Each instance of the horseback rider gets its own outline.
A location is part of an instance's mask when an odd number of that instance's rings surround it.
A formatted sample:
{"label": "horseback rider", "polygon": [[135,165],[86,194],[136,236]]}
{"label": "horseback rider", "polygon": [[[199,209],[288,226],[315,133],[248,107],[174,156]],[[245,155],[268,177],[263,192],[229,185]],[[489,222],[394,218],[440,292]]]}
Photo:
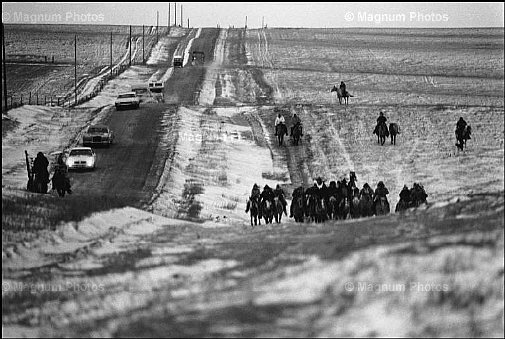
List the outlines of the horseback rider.
{"label": "horseback rider", "polygon": [[267,185],[265,185],[263,191],[260,195],[260,204],[262,204],[266,201],[268,200],[269,201],[273,204],[275,195],[274,194],[273,190]]}
{"label": "horseback rider", "polygon": [[377,185],[377,187],[374,193],[374,198],[373,207],[375,210],[375,206],[379,199],[384,198],[387,203],[387,196],[389,193],[388,189],[385,186],[383,182],[384,181],[379,181]]}
{"label": "horseback rider", "polygon": [[411,191],[410,190],[412,203],[414,206],[418,206],[424,203],[426,203],[426,199],[428,195],[426,193],[423,186],[415,182]]}
{"label": "horseback rider", "polygon": [[456,133],[460,132],[458,131],[463,131],[464,129],[467,125],[466,121],[462,118],[464,117],[460,117],[458,121],[457,120],[456,129]]}
{"label": "horseback rider", "polygon": [[285,118],[279,113],[277,118],[275,120],[275,135],[278,135],[278,127],[280,124],[284,124],[285,126]]}
{"label": "horseback rider", "polygon": [[404,186],[402,189],[402,190],[399,195],[401,201],[406,202],[404,203],[408,206],[410,206],[412,201],[411,192],[407,186],[408,185],[404,185]]}
{"label": "horseback rider", "polygon": [[38,152],[36,158],[33,163],[32,171],[35,175],[35,180],[40,182],[44,184],[42,185],[47,185],[48,182],[49,184],[49,172],[48,170],[49,162],[42,152]]}
{"label": "horseback rider", "polygon": [[370,187],[368,183],[365,183],[363,186],[363,187],[360,192],[360,200],[362,196],[367,195],[371,198],[375,197],[374,196],[374,192],[372,188]]}
{"label": "horseback rider", "polygon": [[339,87],[343,96],[346,96],[347,92],[346,90],[346,86],[344,82],[342,80],[341,83]]}
{"label": "horseback rider", "polygon": [[295,203],[293,202],[295,202],[297,198],[301,197],[303,198],[305,194],[304,190],[302,186],[300,186],[293,191],[292,196],[292,201],[290,208],[290,216],[288,217],[292,218],[293,216],[293,210]]}
{"label": "horseback rider", "polygon": [[328,188],[327,189],[327,194],[328,198],[332,197],[337,198],[338,193],[338,189],[335,181],[331,181]]}
{"label": "horseback rider", "polygon": [[[63,153],[61,153],[58,157],[56,166],[55,167],[55,172],[53,175],[53,180],[56,175],[57,178],[60,174],[62,176],[63,180],[65,186],[64,189],[68,194],[72,194],[71,186],[69,177],[68,176],[68,168],[63,159]],[[53,184],[53,190],[57,188]]]}
{"label": "horseback rider", "polygon": [[[291,127],[291,131],[290,135],[293,136],[293,132],[296,127],[299,126],[300,126],[300,130],[302,128],[301,125],[301,121],[299,117],[298,117],[296,113],[293,116],[291,121],[292,121],[293,126]],[[300,135],[303,136],[303,132],[301,131]]]}
{"label": "horseback rider", "polygon": [[246,211],[245,211],[247,214],[250,208],[251,201],[255,201],[258,203],[259,203],[260,195],[260,190],[259,186],[255,183],[253,186],[248,202],[247,200]]}
{"label": "horseback rider", "polygon": [[273,191],[274,193],[274,197],[278,197],[281,202],[283,206],[283,211],[287,217],[287,215],[286,209],[287,203],[285,199],[285,194],[282,188],[281,188],[279,184],[277,184],[275,190]]}
{"label": "horseback rider", "polygon": [[380,111],[380,114],[378,118],[377,119],[377,124],[374,131],[374,134],[378,134],[378,128],[381,124],[385,124],[383,125],[386,126],[386,130],[387,128],[386,123],[387,119],[384,115],[384,112],[382,111]]}

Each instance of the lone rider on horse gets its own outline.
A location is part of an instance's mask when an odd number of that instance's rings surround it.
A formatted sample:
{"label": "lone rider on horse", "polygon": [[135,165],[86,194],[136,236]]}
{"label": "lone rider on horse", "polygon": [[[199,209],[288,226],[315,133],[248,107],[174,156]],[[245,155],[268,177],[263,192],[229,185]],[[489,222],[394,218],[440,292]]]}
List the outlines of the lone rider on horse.
{"label": "lone rider on horse", "polygon": [[276,135],[280,134],[278,132],[279,125],[281,124],[285,125],[285,119],[279,112],[278,116],[275,121],[275,135]]}
{"label": "lone rider on horse", "polygon": [[344,82],[342,80],[341,83],[339,87],[343,96],[346,96],[347,95],[346,86]]}
{"label": "lone rider on horse", "polygon": [[287,203],[285,199],[285,194],[283,190],[278,183],[276,186],[276,189],[272,192],[274,192],[274,197],[278,197],[281,202],[283,206],[283,211],[286,216],[287,214],[286,209]]}
{"label": "lone rider on horse", "polygon": [[[460,117],[456,125],[456,131],[455,131],[457,143],[455,145],[461,148],[463,147],[463,145],[459,143],[459,139],[462,139],[462,137],[465,131],[465,129],[468,125],[466,121],[462,118],[464,117]],[[468,139],[471,139],[470,135],[468,135]]]}
{"label": "lone rider on horse", "polygon": [[[301,125],[301,121],[297,114],[295,113],[292,118],[292,122],[293,126],[291,127],[291,131],[290,135],[293,136],[293,132],[299,125],[301,130],[302,127]],[[303,132],[301,131],[300,135],[303,136]]]}
{"label": "lone rider on horse", "polygon": [[378,129],[381,124],[385,124],[384,125],[386,128],[387,131],[387,124],[386,126],[387,119],[384,115],[383,111],[381,111],[379,117],[377,119],[377,124],[373,133],[378,135],[379,131]]}

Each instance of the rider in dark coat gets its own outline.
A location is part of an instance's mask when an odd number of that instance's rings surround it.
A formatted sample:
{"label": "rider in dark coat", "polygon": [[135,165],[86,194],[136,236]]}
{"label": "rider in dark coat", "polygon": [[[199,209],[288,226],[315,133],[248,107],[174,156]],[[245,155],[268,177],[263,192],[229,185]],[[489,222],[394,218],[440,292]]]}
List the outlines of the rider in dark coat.
{"label": "rider in dark coat", "polygon": [[275,195],[274,194],[273,190],[267,185],[265,185],[263,191],[260,196],[261,198],[261,204],[265,202],[267,200],[273,203]]}
{"label": "rider in dark coat", "polygon": [[283,210],[286,216],[287,214],[286,209],[287,203],[285,199],[285,194],[283,190],[278,183],[276,186],[276,189],[272,192],[274,192],[274,197],[278,197],[281,202],[283,206]]}
{"label": "rider in dark coat", "polygon": [[342,80],[341,83],[339,87],[343,96],[345,96],[347,94],[346,87],[345,83]]}
{"label": "rider in dark coat", "polygon": [[260,194],[260,190],[259,186],[255,183],[253,186],[249,200],[247,201],[246,210],[245,212],[248,213],[248,212],[251,207],[251,201],[254,200],[258,203],[260,202],[260,198],[261,198]]}
{"label": "rider in dark coat", "polygon": [[[68,168],[63,159],[63,153],[58,156],[56,167],[55,165],[55,172],[53,175],[53,179],[55,175],[57,176],[61,175],[65,184],[65,191],[69,192],[68,193],[68,194],[72,194],[71,186],[69,177],[68,176]],[[53,186],[53,191],[55,188],[53,184]]]}
{"label": "rider in dark coat", "polygon": [[382,124],[386,125],[387,119],[384,115],[384,114],[381,110],[379,117],[377,119],[377,124],[374,131],[374,134],[378,134],[378,127]]}
{"label": "rider in dark coat", "polygon": [[293,210],[295,203],[294,205],[295,200],[299,197],[302,197],[302,200],[305,194],[304,190],[302,186],[300,186],[293,191],[292,196],[292,202],[290,208],[290,218],[294,217],[293,216]]}
{"label": "rider in dark coat", "polygon": [[466,121],[462,118],[464,117],[460,117],[456,125],[456,132],[463,130],[467,125]]}
{"label": "rider in dark coat", "polygon": [[407,186],[405,184],[402,190],[399,195],[400,196],[400,200],[402,200],[408,205],[410,205],[411,201],[411,192]]}
{"label": "rider in dark coat", "polygon": [[426,193],[423,186],[417,183],[414,183],[414,185],[411,191],[411,198],[414,205],[414,206],[418,206],[422,204],[422,203],[426,203],[426,199],[428,195]]}
{"label": "rider in dark coat", "polygon": [[373,208],[375,209],[376,204],[380,198],[385,198],[387,203],[387,196],[389,193],[388,189],[385,186],[383,182],[384,181],[379,181],[379,182],[376,189],[374,193],[374,197]]}
{"label": "rider in dark coat", "polygon": [[366,183],[363,186],[363,187],[360,192],[360,200],[363,195],[369,195],[372,200],[374,196],[374,192],[373,189],[368,185],[370,184]]}
{"label": "rider in dark coat", "polygon": [[49,175],[48,168],[49,162],[42,152],[38,152],[38,153],[35,160],[34,161],[32,169],[33,173],[41,180],[45,181],[45,183],[49,182]]}
{"label": "rider in dark coat", "polygon": [[[299,117],[295,114],[294,114],[291,121],[292,121],[292,124],[291,131],[290,135],[293,136],[293,130],[299,125],[301,125],[301,121]],[[301,136],[303,136],[303,132],[302,130]]]}
{"label": "rider in dark coat", "polygon": [[329,199],[332,196],[336,198],[337,198],[338,192],[337,186],[335,181],[331,181],[327,190],[327,195]]}

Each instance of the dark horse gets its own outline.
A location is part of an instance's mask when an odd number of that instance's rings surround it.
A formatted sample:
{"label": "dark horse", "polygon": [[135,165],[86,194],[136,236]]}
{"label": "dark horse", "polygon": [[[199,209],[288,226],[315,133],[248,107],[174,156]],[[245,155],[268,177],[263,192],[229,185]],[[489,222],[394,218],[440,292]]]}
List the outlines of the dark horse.
{"label": "dark horse", "polygon": [[384,145],[386,138],[389,134],[389,132],[386,124],[379,124],[374,132],[378,137],[378,143],[381,143],[379,144]]}
{"label": "dark horse", "polygon": [[264,200],[262,204],[262,209],[261,214],[265,220],[266,225],[267,224],[272,222],[274,215],[274,210],[275,208],[271,200]]}
{"label": "dark horse", "polygon": [[283,208],[282,202],[280,201],[279,197],[275,197],[274,200],[274,215],[276,223],[280,223],[282,218]]}
{"label": "dark horse", "polygon": [[293,199],[292,203],[293,207],[292,209],[294,218],[296,222],[303,222],[304,220],[304,200],[303,195],[300,195]]}
{"label": "dark horse", "polygon": [[296,146],[298,145],[301,138],[302,131],[302,127],[300,123],[293,128],[292,136],[294,145]]}
{"label": "dark horse", "polygon": [[68,189],[66,181],[65,174],[60,171],[55,171],[51,180],[53,189],[55,189],[60,197],[64,197]]}
{"label": "dark horse", "polygon": [[390,123],[389,127],[389,131],[391,140],[391,144],[397,145],[396,144],[396,135],[401,133],[400,132],[399,125],[396,123]]}
{"label": "dark horse", "polygon": [[353,95],[350,95],[347,91],[344,93],[342,93],[342,90],[338,87],[335,84],[331,90],[331,94],[333,92],[337,92],[337,96],[339,100],[339,103],[342,104],[342,97],[344,100],[344,102],[347,106],[348,104],[348,99],[349,97],[353,97]]}
{"label": "dark horse", "polygon": [[458,143],[455,145],[461,150],[463,150],[467,140],[471,139],[471,127],[470,125],[466,125],[463,129],[456,130],[455,135],[456,133],[456,138]]}
{"label": "dark horse", "polygon": [[377,216],[382,215],[389,214],[390,210],[390,207],[389,202],[388,202],[386,197],[377,197],[377,200],[375,206],[375,213]]}
{"label": "dark horse", "polygon": [[276,135],[278,139],[279,145],[280,146],[282,146],[285,134],[286,135],[288,135],[287,128],[285,124],[281,123],[276,126]]}
{"label": "dark horse", "polygon": [[247,203],[246,212],[247,214],[250,210],[251,226],[253,226],[253,219],[254,221],[254,225],[258,225],[257,224],[261,225],[261,217],[262,217],[260,213],[259,203],[257,199],[250,199]]}
{"label": "dark horse", "polygon": [[360,196],[359,207],[360,213],[362,217],[368,217],[373,216],[374,213],[373,208],[373,198],[370,194],[366,193],[363,192]]}

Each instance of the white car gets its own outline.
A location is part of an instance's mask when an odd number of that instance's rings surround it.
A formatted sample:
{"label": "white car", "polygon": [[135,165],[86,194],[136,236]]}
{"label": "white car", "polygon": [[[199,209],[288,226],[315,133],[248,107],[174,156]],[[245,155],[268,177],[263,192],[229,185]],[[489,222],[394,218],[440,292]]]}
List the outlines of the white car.
{"label": "white car", "polygon": [[67,156],[66,163],[69,170],[84,169],[89,169],[94,170],[96,165],[96,155],[91,147],[76,147],[71,149]]}
{"label": "white car", "polygon": [[126,92],[128,93],[123,93],[118,95],[117,99],[115,101],[115,106],[117,110],[119,110],[123,108],[128,107],[138,108],[140,104],[140,100],[136,93],[137,92]]}

